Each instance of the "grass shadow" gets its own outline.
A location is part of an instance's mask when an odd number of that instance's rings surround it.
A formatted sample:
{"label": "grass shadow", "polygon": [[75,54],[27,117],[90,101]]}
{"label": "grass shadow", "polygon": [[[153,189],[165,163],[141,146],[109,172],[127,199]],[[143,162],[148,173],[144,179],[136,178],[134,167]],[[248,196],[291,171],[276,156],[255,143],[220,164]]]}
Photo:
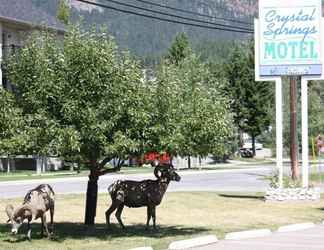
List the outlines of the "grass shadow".
{"label": "grass shadow", "polygon": [[[199,234],[210,231],[208,228],[200,227],[195,227],[175,226],[165,225],[157,226],[157,229],[150,228],[150,230],[146,230],[144,224],[128,225],[126,229],[122,229],[116,224],[112,224],[108,230],[107,226],[103,223],[99,223],[92,227],[88,227],[80,223],[60,222],[55,224],[55,232],[51,239],[52,241],[61,242],[65,241],[67,239],[83,240],[85,238],[93,238],[99,240],[108,240],[116,238],[148,237],[151,238],[161,238],[175,236],[187,236]],[[3,241],[15,243],[27,240],[25,234],[27,231],[25,227],[21,228],[18,235],[12,237],[9,232],[10,230],[9,226],[5,224],[0,224],[0,234]],[[42,239],[40,232],[40,225],[35,223],[32,227],[32,240]]]}
{"label": "grass shadow", "polygon": [[264,201],[264,196],[262,194],[258,195],[247,195],[231,194],[219,194],[220,197],[228,198],[232,198],[247,199],[254,199]]}

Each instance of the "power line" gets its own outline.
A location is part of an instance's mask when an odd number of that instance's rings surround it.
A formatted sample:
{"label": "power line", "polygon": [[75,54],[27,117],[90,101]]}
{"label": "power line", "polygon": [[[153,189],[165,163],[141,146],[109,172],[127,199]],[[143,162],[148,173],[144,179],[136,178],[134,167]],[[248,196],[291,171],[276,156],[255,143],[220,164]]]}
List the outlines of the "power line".
{"label": "power line", "polygon": [[214,25],[227,28],[232,28],[239,29],[252,32],[254,30],[244,27],[235,27],[231,25],[222,24],[218,23],[200,20],[196,19],[173,14],[155,10],[150,9],[138,6],[113,0],[104,0],[115,4],[133,8],[146,11],[149,12],[167,16],[181,19],[189,21],[197,22],[212,25]]}
{"label": "power line", "polygon": [[199,13],[198,12],[188,11],[190,10],[185,10],[169,6],[156,3],[144,0],[134,0],[143,3],[149,4],[155,6],[157,6],[163,8],[174,10],[176,11],[194,15],[199,16],[211,18],[216,20],[227,21],[237,23],[245,24],[249,25],[253,25],[253,23],[249,22],[242,21],[233,19],[226,18],[222,18],[208,15]]}
{"label": "power line", "polygon": [[209,29],[216,30],[227,31],[241,33],[249,34],[253,34],[253,31],[247,31],[243,30],[231,29],[216,27],[203,25],[192,23],[185,22],[159,17],[154,16],[140,13],[132,11],[120,9],[115,7],[98,3],[96,3],[86,0],[74,0],[76,1],[104,8],[113,10],[124,13],[131,14],[135,15],[152,19],[154,19],[171,23],[174,23],[186,25],[196,27]]}

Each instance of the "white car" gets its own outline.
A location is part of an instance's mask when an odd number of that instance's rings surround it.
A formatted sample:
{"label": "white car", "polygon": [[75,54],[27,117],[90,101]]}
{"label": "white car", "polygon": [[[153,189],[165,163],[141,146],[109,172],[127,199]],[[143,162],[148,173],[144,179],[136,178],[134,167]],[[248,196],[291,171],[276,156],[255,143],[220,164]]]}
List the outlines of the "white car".
{"label": "white car", "polygon": [[[245,149],[252,149],[252,143],[251,141],[247,141],[243,144],[242,148]],[[255,149],[257,150],[261,150],[263,149],[263,145],[261,143],[255,142]]]}

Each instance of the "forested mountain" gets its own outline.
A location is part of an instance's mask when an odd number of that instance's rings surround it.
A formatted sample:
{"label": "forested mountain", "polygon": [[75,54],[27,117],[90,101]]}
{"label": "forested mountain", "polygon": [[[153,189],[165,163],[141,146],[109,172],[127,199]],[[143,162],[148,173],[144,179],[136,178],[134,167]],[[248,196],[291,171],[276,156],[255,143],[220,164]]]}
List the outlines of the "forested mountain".
{"label": "forested mountain", "polygon": [[[182,32],[187,33],[193,46],[205,57],[221,57],[226,56],[227,52],[226,47],[229,47],[233,39],[246,39],[250,35],[226,31],[206,29],[165,22],[128,14],[117,12],[113,10],[98,7],[79,2],[75,0],[68,1],[71,8],[71,19],[75,22],[82,20],[86,27],[90,27],[94,25],[99,26],[103,25],[107,26],[110,33],[115,37],[118,44],[121,48],[129,50],[137,56],[148,58],[153,57],[157,57],[164,53],[177,33]],[[148,2],[169,6],[187,11],[196,12],[205,15],[213,16],[220,18],[232,19],[247,22],[253,22],[253,17],[257,11],[256,0],[148,0]],[[210,22],[215,22],[236,27],[241,26],[252,28],[251,25],[237,23],[204,17],[163,8],[139,1],[135,0],[118,0],[117,2],[130,4],[163,12],[165,12]],[[59,0],[31,0],[36,6],[41,8],[52,15],[56,15],[57,8]],[[106,0],[96,0],[96,2],[117,8],[176,20],[180,19],[160,15],[116,4]],[[187,20],[181,20],[184,22],[191,22]]]}

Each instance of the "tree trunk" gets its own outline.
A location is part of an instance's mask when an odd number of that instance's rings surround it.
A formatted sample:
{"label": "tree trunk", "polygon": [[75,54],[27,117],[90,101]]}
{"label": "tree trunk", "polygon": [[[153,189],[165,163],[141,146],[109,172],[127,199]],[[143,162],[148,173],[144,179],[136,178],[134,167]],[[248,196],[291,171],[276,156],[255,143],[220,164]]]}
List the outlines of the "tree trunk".
{"label": "tree trunk", "polygon": [[97,204],[98,186],[98,182],[99,176],[109,173],[115,172],[120,170],[120,166],[115,167],[111,169],[104,169],[105,164],[111,160],[111,158],[106,158],[100,163],[99,163],[95,160],[91,160],[90,164],[90,172],[88,184],[87,188],[86,199],[85,221],[85,224],[90,226],[94,225],[95,221]]}
{"label": "tree trunk", "polygon": [[239,131],[239,147],[242,148],[244,143],[243,134],[243,132],[240,128]]}
{"label": "tree trunk", "polygon": [[90,173],[89,178],[87,189],[86,198],[86,203],[85,220],[85,224],[88,225],[94,225],[95,221],[97,204],[98,186],[97,182],[98,180],[98,175],[97,177],[94,170],[96,170],[93,168]]}
{"label": "tree trunk", "polygon": [[255,136],[256,135],[252,134],[252,150],[253,156],[254,158],[256,154],[255,141]]}
{"label": "tree trunk", "polygon": [[42,157],[42,163],[41,172],[44,173],[46,172],[47,158],[43,156]]}
{"label": "tree trunk", "polygon": [[7,162],[7,173],[10,173],[10,158],[8,155]]}
{"label": "tree trunk", "polygon": [[40,175],[42,172],[42,164],[41,157],[40,156],[36,156],[36,171],[37,175]]}
{"label": "tree trunk", "polygon": [[188,160],[187,161],[189,170],[191,167],[191,158],[192,157],[188,156]]}
{"label": "tree trunk", "polygon": [[4,170],[2,159],[0,157],[0,171],[3,172]]}

